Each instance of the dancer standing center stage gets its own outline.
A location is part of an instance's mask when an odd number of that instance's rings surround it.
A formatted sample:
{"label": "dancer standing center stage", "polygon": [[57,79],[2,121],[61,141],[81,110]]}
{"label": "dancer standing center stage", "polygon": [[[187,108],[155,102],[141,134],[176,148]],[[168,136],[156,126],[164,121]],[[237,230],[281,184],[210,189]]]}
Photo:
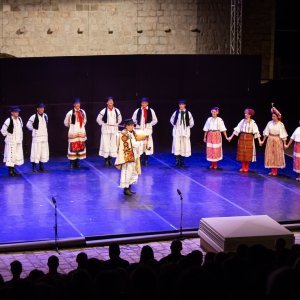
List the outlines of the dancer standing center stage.
{"label": "dancer standing center stage", "polygon": [[101,137],[99,155],[105,158],[105,166],[113,166],[112,158],[117,156],[117,140],[118,126],[122,121],[122,117],[120,111],[114,106],[114,102],[113,97],[107,97],[107,107],[101,110],[96,120],[101,127]]}
{"label": "dancer standing center stage", "polygon": [[256,161],[256,151],[254,139],[258,139],[261,144],[259,129],[255,121],[250,118],[255,114],[254,110],[250,108],[246,108],[244,111],[245,118],[239,122],[235,128],[232,134],[228,139],[229,143],[235,135],[239,137],[238,141],[237,154],[237,160],[241,162],[242,166],[239,172],[248,172],[250,163]]}
{"label": "dancer standing center stage", "polygon": [[135,124],[137,129],[143,132],[143,134],[148,135],[148,139],[140,143],[139,149],[139,153],[141,157],[141,161],[142,165],[147,166],[148,164],[148,156],[154,154],[154,147],[152,135],[153,131],[153,126],[157,124],[158,121],[155,113],[153,109],[148,106],[150,100],[146,97],[142,97],[141,102],[141,108],[137,109],[133,114],[132,118]]}
{"label": "dancer standing center stage", "polygon": [[135,193],[131,188],[131,184],[136,184],[138,179],[138,175],[141,174],[141,170],[139,150],[140,141],[144,140],[148,137],[146,135],[142,136],[137,135],[134,131],[134,121],[131,119],[127,119],[123,122],[125,123],[125,129],[119,133],[117,142],[118,148],[118,153],[115,165],[117,169],[121,170],[120,183],[120,187],[124,189],[124,194],[130,196]]}
{"label": "dancer standing center stage", "polygon": [[68,112],[65,118],[64,122],[65,126],[69,128],[68,135],[68,152],[67,156],[70,161],[70,168],[79,168],[79,160],[86,158],[86,144],[85,142],[87,138],[86,134],[85,127],[87,120],[85,111],[80,108],[80,99],[75,97],[74,104],[74,108]]}
{"label": "dancer standing center stage", "polygon": [[173,134],[172,152],[175,156],[176,166],[185,167],[184,161],[184,157],[188,157],[192,155],[191,154],[190,129],[194,126],[194,120],[192,115],[186,108],[186,104],[185,100],[181,99],[178,101],[179,109],[175,111],[171,117],[170,121],[173,126],[173,129],[172,136]]}

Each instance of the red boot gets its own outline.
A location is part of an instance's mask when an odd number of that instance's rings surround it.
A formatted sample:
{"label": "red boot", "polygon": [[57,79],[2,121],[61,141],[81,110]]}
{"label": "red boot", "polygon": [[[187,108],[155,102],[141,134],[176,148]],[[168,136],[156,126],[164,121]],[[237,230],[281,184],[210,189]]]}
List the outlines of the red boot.
{"label": "red boot", "polygon": [[241,162],[242,164],[242,166],[240,170],[238,171],[243,172],[245,171],[245,162]]}
{"label": "red boot", "polygon": [[245,162],[245,165],[244,172],[248,172],[249,168],[250,162]]}
{"label": "red boot", "polygon": [[277,176],[278,172],[278,169],[276,168],[272,168],[270,173],[268,173],[268,175],[273,176]]}
{"label": "red boot", "polygon": [[216,169],[218,168],[217,163],[218,162],[214,162],[214,164],[213,168]]}

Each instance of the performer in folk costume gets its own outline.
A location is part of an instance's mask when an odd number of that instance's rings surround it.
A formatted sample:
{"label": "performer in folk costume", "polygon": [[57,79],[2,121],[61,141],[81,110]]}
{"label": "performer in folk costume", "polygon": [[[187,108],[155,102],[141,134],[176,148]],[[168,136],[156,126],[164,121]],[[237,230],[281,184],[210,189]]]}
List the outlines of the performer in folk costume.
{"label": "performer in folk costume", "polygon": [[148,137],[145,135],[137,135],[134,129],[134,121],[131,119],[127,119],[124,121],[125,125],[125,129],[121,131],[118,135],[117,143],[118,147],[117,160],[116,158],[115,165],[117,169],[121,170],[120,183],[120,187],[124,189],[124,194],[130,196],[135,193],[131,188],[132,184],[136,184],[138,179],[138,175],[141,174],[141,170],[139,150],[140,141],[144,140]]}
{"label": "performer in folk costume", "polygon": [[274,107],[272,107],[271,110],[272,117],[272,121],[269,121],[266,127],[263,132],[263,139],[260,143],[261,147],[267,138],[267,141],[265,151],[265,168],[271,168],[270,176],[277,176],[278,172],[278,168],[285,168],[286,164],[285,163],[284,147],[286,147],[286,143],[288,135],[284,125],[281,121],[281,113]]}
{"label": "performer in folk costume", "polygon": [[106,103],[107,107],[101,110],[96,120],[101,127],[101,135],[99,155],[105,158],[105,166],[113,166],[112,158],[117,156],[117,140],[118,126],[122,121],[122,117],[120,111],[114,105],[114,101],[113,97],[108,97]]}
{"label": "performer in folk costume", "polygon": [[259,142],[261,142],[258,127],[255,121],[250,118],[255,114],[254,110],[250,108],[246,108],[244,111],[245,118],[239,122],[239,124],[234,128],[234,132],[232,134],[228,139],[229,143],[235,135],[239,136],[237,150],[237,160],[241,162],[242,166],[239,172],[248,172],[250,163],[256,161],[256,151],[254,139],[258,138]]}
{"label": "performer in folk costume", "polygon": [[74,108],[68,112],[66,116],[64,121],[64,125],[69,128],[68,135],[68,152],[67,156],[70,161],[70,168],[79,168],[79,160],[86,159],[86,144],[85,142],[87,138],[86,134],[85,127],[87,120],[86,114],[84,110],[80,108],[81,104],[79,98],[75,98],[74,103]]}
{"label": "performer in folk costume", "polygon": [[[300,181],[300,126],[299,126],[298,126],[293,133],[287,145],[285,145],[286,150],[294,141],[293,160],[293,171],[297,173],[298,174],[296,178],[297,181]],[[300,125],[300,121],[299,124]]]}
{"label": "performer in folk costume", "polygon": [[184,157],[188,157],[191,156],[190,130],[194,125],[194,120],[192,115],[186,108],[186,104],[185,100],[181,99],[178,101],[179,109],[175,111],[171,117],[170,121],[173,126],[173,134],[172,153],[175,155],[176,165],[177,166],[185,167],[184,161]]}
{"label": "performer in folk costume", "polygon": [[147,97],[141,98],[141,107],[134,112],[132,118],[136,126],[137,131],[148,136],[149,138],[140,143],[139,149],[139,153],[141,157],[141,164],[147,166],[148,164],[148,156],[153,154],[154,150],[153,140],[152,136],[153,130],[153,126],[157,124],[158,121],[155,113],[153,109],[149,107],[149,100]]}
{"label": "performer in folk costume", "polygon": [[222,144],[222,136],[221,134],[222,132],[227,140],[227,130],[222,119],[218,117],[219,111],[219,107],[213,107],[211,110],[212,117],[209,117],[206,122],[203,129],[204,133],[204,139],[203,139],[206,144],[206,154],[207,160],[211,162],[211,164],[209,168],[213,169],[217,169],[217,162],[223,159]]}
{"label": "performer in folk costume", "polygon": [[15,168],[15,165],[19,166],[23,164],[24,162],[23,147],[22,142],[23,144],[23,129],[22,131],[23,123],[21,118],[19,115],[20,109],[16,106],[11,106],[10,109],[11,116],[5,121],[1,129],[1,133],[5,138],[4,161],[9,171],[9,176],[13,177],[19,175]]}
{"label": "performer in folk costume", "polygon": [[37,106],[37,110],[36,114],[32,115],[27,122],[26,126],[32,133],[32,140],[30,160],[32,164],[32,171],[35,172],[37,171],[37,164],[39,164],[39,170],[44,172],[44,163],[48,162],[49,158],[48,132],[47,128],[48,122],[48,116],[44,112],[45,106],[42,102]]}

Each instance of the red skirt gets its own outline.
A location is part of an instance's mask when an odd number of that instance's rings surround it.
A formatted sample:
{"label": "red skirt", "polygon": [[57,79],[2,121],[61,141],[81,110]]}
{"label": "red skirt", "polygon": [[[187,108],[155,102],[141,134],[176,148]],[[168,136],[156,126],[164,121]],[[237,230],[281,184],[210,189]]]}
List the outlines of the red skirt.
{"label": "red skirt", "polygon": [[206,146],[206,156],[208,161],[215,162],[220,160],[223,158],[222,147],[222,139],[221,132],[219,131],[208,131],[207,135]]}
{"label": "red skirt", "polygon": [[270,135],[268,138],[265,150],[265,168],[284,168],[285,166],[285,159],[284,152],[283,143],[279,136],[274,136]]}
{"label": "red skirt", "polygon": [[293,161],[293,171],[297,173],[300,173],[300,142],[295,142],[294,144]]}
{"label": "red skirt", "polygon": [[237,160],[243,162],[252,162],[253,160],[253,155],[254,151],[253,142],[254,138],[252,133],[247,133],[241,132],[238,140],[237,151]]}
{"label": "red skirt", "polygon": [[81,142],[79,141],[77,142],[71,142],[70,145],[70,152],[80,152],[84,150],[85,148],[85,142]]}

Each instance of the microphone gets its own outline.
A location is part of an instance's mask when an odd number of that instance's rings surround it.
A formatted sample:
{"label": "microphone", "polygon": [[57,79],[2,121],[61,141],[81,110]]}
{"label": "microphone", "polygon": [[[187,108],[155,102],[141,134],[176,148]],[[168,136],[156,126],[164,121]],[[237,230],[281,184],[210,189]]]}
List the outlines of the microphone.
{"label": "microphone", "polygon": [[180,190],[178,189],[177,188],[177,192],[180,197],[182,194]]}
{"label": "microphone", "polygon": [[56,200],[54,196],[52,198],[52,203],[55,204],[56,204]]}

